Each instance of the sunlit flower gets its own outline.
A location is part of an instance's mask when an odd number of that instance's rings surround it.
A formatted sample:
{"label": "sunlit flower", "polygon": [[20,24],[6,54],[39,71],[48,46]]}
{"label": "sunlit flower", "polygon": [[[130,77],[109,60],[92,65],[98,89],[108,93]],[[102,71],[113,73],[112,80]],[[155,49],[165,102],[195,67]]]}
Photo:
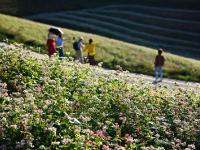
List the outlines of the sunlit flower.
{"label": "sunlit flower", "polygon": [[195,150],[193,149],[195,149],[195,145],[194,144],[190,144],[189,146],[188,144],[188,148]]}
{"label": "sunlit flower", "polygon": [[60,142],[58,141],[54,141],[56,142],[52,142],[52,145],[60,145]]}
{"label": "sunlit flower", "polygon": [[103,145],[102,150],[110,150],[109,146],[107,145]]}
{"label": "sunlit flower", "polygon": [[103,130],[99,130],[95,132],[95,135],[100,138],[105,138],[105,134]]}
{"label": "sunlit flower", "polygon": [[126,133],[124,138],[126,143],[128,144],[132,144],[134,141],[132,136],[128,134],[127,135]]}
{"label": "sunlit flower", "polygon": [[15,123],[14,125],[11,125],[9,126],[15,129],[17,129],[17,125]]}

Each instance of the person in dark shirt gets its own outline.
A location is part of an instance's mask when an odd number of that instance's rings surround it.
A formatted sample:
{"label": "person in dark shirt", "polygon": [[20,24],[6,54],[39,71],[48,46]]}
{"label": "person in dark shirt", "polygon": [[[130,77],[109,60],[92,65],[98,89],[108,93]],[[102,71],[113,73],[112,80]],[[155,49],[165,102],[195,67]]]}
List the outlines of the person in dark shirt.
{"label": "person in dark shirt", "polygon": [[[162,57],[163,49],[160,48],[158,51],[158,55],[156,56],[154,64],[155,66],[154,70],[155,72],[155,81],[153,82],[162,82],[163,78],[163,68],[165,61],[165,59],[163,55]],[[161,78],[160,79],[160,80],[157,79]]]}
{"label": "person in dark shirt", "polygon": [[83,39],[81,36],[80,39],[77,41],[74,39],[73,47],[76,53],[75,61],[76,60],[77,60],[82,63],[84,63],[82,50],[84,47]]}

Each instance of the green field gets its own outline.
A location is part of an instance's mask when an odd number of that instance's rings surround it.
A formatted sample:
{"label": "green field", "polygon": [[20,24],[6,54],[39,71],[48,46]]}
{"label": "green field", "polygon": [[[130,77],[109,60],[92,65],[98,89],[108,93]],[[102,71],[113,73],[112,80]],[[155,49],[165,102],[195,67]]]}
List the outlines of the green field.
{"label": "green field", "polygon": [[[120,65],[124,70],[128,70],[132,72],[142,73],[149,75],[153,75],[153,62],[156,54],[156,50],[145,47],[135,45],[103,37],[97,35],[80,32],[66,29],[63,29],[64,33],[65,43],[65,51],[70,52],[73,56],[72,43],[72,39],[74,36],[77,37],[83,36],[86,42],[89,38],[93,38],[95,42],[98,42],[97,55],[97,62],[103,62],[103,66],[111,69],[115,69],[117,65]],[[38,51],[42,53],[46,53],[45,46],[48,28],[50,27],[47,25],[9,16],[4,15],[0,15],[0,23],[1,21],[0,27],[1,39],[7,37],[14,41],[22,42],[30,46],[31,45],[34,47],[42,47],[40,48],[33,48],[34,51]],[[167,59],[165,69],[165,75],[166,77],[200,82],[200,61],[186,58],[174,55],[167,53],[163,53]]]}

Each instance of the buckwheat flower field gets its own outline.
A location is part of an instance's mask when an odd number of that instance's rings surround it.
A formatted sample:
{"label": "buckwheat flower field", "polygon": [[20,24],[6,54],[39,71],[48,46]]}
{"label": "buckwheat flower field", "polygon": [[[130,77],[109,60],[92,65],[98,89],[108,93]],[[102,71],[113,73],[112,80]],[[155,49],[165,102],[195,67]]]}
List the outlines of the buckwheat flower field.
{"label": "buckwheat flower field", "polygon": [[37,59],[24,50],[22,46],[10,46],[8,47],[0,47],[0,145],[0,149],[39,149],[43,150],[50,149],[64,149],[87,150],[93,149],[112,150],[165,150],[189,150],[200,149],[200,93],[198,88],[194,90],[186,89],[184,90],[177,87],[166,87],[162,86],[158,88],[138,79],[132,79],[125,73],[121,72],[109,73],[102,73],[100,69],[72,62],[70,58],[66,58],[63,62],[56,58],[48,59]]}

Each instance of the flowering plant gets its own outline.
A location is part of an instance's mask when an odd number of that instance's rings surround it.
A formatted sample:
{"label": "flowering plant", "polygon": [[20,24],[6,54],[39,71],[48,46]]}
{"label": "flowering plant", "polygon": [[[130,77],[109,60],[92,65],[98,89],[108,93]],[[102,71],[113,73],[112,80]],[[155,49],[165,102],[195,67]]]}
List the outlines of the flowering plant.
{"label": "flowering plant", "polygon": [[118,72],[104,73],[101,68],[96,68],[71,62],[69,57],[62,61],[56,58],[48,59],[36,59],[29,53],[25,52],[22,46],[0,47],[0,145],[0,149],[100,149],[104,150],[115,149],[121,150],[128,149],[141,149],[145,150],[164,149],[184,149],[191,150],[200,148],[200,120],[199,116],[200,112],[200,94],[199,89],[193,90],[188,89],[182,90],[176,87],[162,87],[157,88],[137,78],[132,78],[127,74],[123,72]]}

